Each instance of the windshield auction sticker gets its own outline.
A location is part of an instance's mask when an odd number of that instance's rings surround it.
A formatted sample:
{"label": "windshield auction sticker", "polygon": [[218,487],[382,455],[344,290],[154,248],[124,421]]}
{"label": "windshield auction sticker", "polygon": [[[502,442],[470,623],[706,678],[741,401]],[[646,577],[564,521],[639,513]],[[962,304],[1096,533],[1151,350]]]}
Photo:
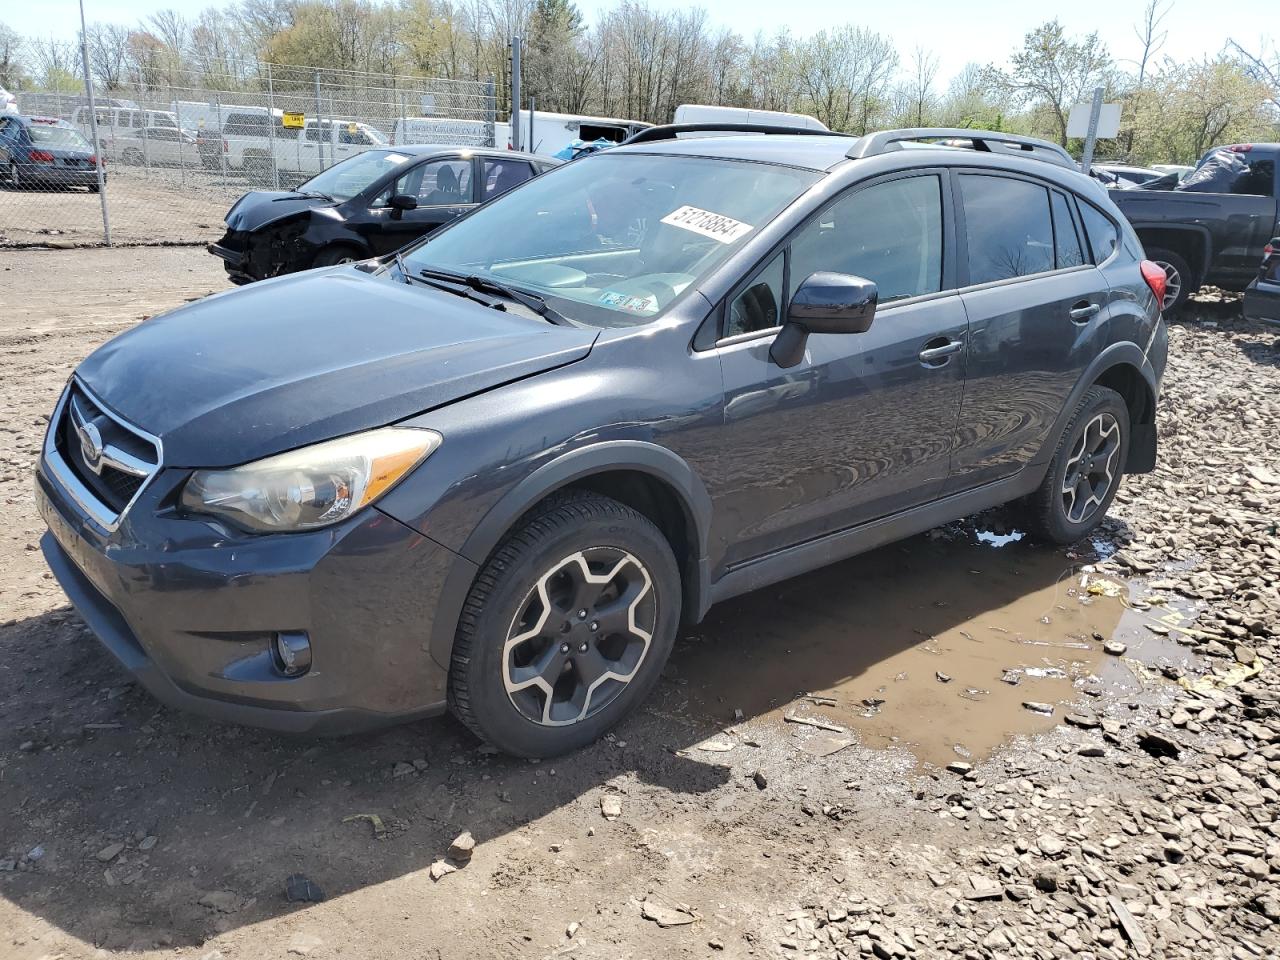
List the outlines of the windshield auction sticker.
{"label": "windshield auction sticker", "polygon": [[732,243],[751,232],[752,226],[723,215],[686,205],[679,208],[662,219],[662,223],[690,231],[726,244]]}

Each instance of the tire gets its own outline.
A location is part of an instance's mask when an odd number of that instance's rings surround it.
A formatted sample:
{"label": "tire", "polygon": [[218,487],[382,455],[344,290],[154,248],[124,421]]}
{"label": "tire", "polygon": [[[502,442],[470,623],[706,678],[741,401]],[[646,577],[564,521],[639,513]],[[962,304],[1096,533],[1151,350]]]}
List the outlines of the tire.
{"label": "tire", "polygon": [[1167,314],[1175,313],[1200,286],[1185,258],[1176,252],[1162,248],[1154,247],[1146,249],[1146,258],[1165,270],[1168,287],[1162,309]]}
{"label": "tire", "polygon": [[[1076,542],[1089,534],[1101,523],[1120,485],[1130,443],[1130,422],[1128,408],[1119,394],[1108,388],[1094,385],[1086,391],[1065,429],[1041,486],[1027,500],[1027,520],[1032,532],[1047,540],[1064,545]],[[1078,469],[1083,464],[1087,472]]]}
{"label": "tire", "polygon": [[628,506],[596,493],[574,491],[551,498],[521,519],[480,570],[466,599],[452,650],[448,697],[452,712],[479,737],[511,755],[546,758],[569,752],[595,741],[641,703],[656,684],[673,644],[681,615],[681,584],[678,565],[666,538],[650,520]]}
{"label": "tire", "polygon": [[353,262],[366,258],[366,254],[353,246],[342,244],[336,244],[324,248],[318,253],[313,261],[313,267],[324,267]]}
{"label": "tire", "polygon": [[142,153],[136,149],[131,148],[124,151],[121,157],[121,162],[127,165],[140,166],[145,164],[145,159]]}

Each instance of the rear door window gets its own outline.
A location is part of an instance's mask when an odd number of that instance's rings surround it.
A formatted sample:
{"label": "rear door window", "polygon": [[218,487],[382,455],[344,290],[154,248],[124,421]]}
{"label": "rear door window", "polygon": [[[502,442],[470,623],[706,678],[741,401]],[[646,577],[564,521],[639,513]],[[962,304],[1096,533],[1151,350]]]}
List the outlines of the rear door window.
{"label": "rear door window", "polygon": [[1055,190],[1052,194],[1052,212],[1057,268],[1064,269],[1082,265],[1085,261],[1085,255],[1070,204],[1065,195]]}
{"label": "rear door window", "polygon": [[1055,269],[1055,251],[1048,189],[1028,181],[982,174],[963,174],[959,177],[966,227],[970,284],[980,284],[1042,273]]}
{"label": "rear door window", "polygon": [[487,200],[502,194],[532,178],[535,174],[532,165],[523,160],[486,158],[483,163],[483,200]]}

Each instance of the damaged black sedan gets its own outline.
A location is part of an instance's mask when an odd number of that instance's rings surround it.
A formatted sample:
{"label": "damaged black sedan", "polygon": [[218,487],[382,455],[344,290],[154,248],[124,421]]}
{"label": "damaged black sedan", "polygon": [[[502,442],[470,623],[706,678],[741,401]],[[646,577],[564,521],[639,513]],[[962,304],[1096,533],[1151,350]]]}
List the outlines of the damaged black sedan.
{"label": "damaged black sedan", "polygon": [[238,199],[226,216],[227,233],[207,250],[222,260],[232,283],[241,284],[316,267],[337,265],[389,253],[425,235],[559,163],[554,159],[514,151],[434,145],[419,145],[365,151],[339,163],[290,191],[254,191]]}

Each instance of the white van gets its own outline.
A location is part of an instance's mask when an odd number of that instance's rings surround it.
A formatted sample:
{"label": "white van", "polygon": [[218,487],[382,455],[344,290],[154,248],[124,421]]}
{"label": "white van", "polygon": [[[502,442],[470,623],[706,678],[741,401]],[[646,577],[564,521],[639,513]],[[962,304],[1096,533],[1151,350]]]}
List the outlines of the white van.
{"label": "white van", "polygon": [[[180,129],[178,118],[173,112],[149,109],[134,109],[127,106],[96,106],[96,118],[100,136],[110,132],[117,132],[142,128],[161,128]],[[80,106],[74,112],[70,120],[88,136],[91,128],[90,111],[87,106]]]}
{"label": "white van", "polygon": [[[701,123],[737,123],[798,128],[825,131],[830,129],[814,117],[802,114],[734,107],[691,104],[677,106],[672,123],[678,124]],[[729,132],[709,132],[705,135],[733,135]]]}
{"label": "white van", "polygon": [[[563,114],[540,111],[519,110],[519,116],[521,149],[544,156],[554,156],[576,140],[588,142],[603,139],[618,144],[635,133],[652,126],[648,123],[625,119]],[[518,122],[513,113],[512,123]]]}

